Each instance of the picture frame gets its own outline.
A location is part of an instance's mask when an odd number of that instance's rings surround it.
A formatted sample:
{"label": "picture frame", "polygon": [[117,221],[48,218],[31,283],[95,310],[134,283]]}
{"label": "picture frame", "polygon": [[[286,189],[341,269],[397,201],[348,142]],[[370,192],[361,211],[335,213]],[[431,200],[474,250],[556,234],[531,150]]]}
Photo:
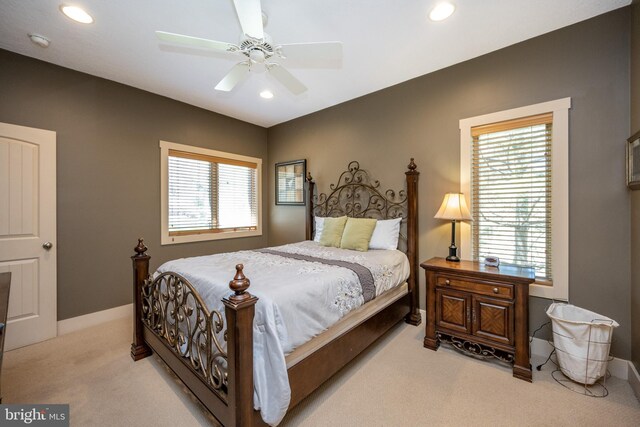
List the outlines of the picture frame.
{"label": "picture frame", "polygon": [[275,163],[275,197],[276,205],[301,206],[306,205],[306,193],[304,190],[304,185],[306,173],[306,159]]}
{"label": "picture frame", "polygon": [[640,131],[638,131],[627,140],[626,154],[627,180],[627,186],[634,191],[640,189]]}

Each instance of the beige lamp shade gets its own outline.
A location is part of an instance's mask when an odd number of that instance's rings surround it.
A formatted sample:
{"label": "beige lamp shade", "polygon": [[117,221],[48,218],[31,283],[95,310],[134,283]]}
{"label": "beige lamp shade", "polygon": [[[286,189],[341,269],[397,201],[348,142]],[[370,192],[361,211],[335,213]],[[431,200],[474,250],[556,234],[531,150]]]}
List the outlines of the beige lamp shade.
{"label": "beige lamp shade", "polygon": [[434,217],[434,218],[451,220],[471,220],[472,218],[465,199],[464,194],[460,193],[447,193],[444,197],[444,199],[440,208]]}

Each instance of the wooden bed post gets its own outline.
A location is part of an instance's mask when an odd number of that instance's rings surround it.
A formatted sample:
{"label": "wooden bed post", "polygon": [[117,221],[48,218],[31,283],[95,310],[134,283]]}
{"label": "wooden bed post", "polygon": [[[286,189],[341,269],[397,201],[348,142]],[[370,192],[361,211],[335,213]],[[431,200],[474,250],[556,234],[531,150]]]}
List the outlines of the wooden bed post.
{"label": "wooden bed post", "polygon": [[408,282],[410,292],[411,304],[411,308],[410,312],[405,319],[407,323],[418,326],[421,322],[421,316],[419,310],[419,281],[418,238],[419,234],[418,229],[418,185],[419,173],[413,157],[411,159],[406,172],[408,209],[407,216],[407,254],[410,265],[410,276]]}
{"label": "wooden bed post", "polygon": [[147,248],[144,244],[143,239],[139,237],[138,244],[134,249],[136,255],[132,256],[133,266],[133,309],[134,313],[133,320],[133,342],[131,346],[131,357],[135,362],[151,355],[153,351],[144,343],[142,316],[142,290],[144,283],[148,276],[149,272],[149,264],[150,256],[146,255]]}
{"label": "wooden bed post", "polygon": [[313,204],[313,197],[315,184],[311,175],[309,171],[306,178],[307,186],[308,195],[307,193],[306,208],[306,227],[305,240],[312,240],[313,238],[314,219]]}
{"label": "wooden bed post", "polygon": [[254,416],[253,401],[254,386],[253,375],[253,322],[255,310],[255,305],[258,299],[246,291],[250,285],[250,280],[243,275],[243,264],[237,264],[235,278],[228,285],[235,292],[222,300],[225,306],[225,311],[227,327],[228,399],[229,408],[231,408],[232,425],[241,427],[252,425]]}

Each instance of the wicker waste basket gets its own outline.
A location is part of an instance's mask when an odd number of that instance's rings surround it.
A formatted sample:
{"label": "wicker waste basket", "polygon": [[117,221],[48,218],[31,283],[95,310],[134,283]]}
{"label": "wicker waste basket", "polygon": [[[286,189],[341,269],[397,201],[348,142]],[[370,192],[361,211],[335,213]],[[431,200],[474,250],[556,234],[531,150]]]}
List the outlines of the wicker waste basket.
{"label": "wicker waste basket", "polygon": [[576,382],[587,385],[592,385],[606,374],[613,329],[619,326],[617,322],[607,317],[573,305],[561,303],[554,303],[547,309],[547,314],[552,321],[553,341],[560,369],[564,375]]}

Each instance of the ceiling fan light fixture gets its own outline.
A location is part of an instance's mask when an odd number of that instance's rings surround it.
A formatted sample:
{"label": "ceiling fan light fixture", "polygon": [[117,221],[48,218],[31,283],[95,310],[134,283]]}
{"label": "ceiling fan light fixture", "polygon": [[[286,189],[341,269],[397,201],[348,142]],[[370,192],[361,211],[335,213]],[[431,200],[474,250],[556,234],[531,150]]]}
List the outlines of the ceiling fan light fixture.
{"label": "ceiling fan light fixture", "polygon": [[260,64],[264,63],[266,58],[265,54],[262,50],[258,49],[252,49],[249,53],[249,55],[252,61],[256,63]]}
{"label": "ceiling fan light fixture", "polygon": [[260,96],[265,99],[272,99],[274,96],[273,92],[272,92],[269,90],[262,90],[264,91],[260,92]]}
{"label": "ceiling fan light fixture", "polygon": [[429,17],[431,20],[436,22],[445,20],[453,14],[456,8],[452,3],[446,2],[441,2],[434,7],[429,14]]}
{"label": "ceiling fan light fixture", "polygon": [[60,10],[64,15],[73,20],[80,23],[87,24],[93,23],[94,21],[93,17],[86,12],[86,11],[79,7],[62,4],[60,6]]}

